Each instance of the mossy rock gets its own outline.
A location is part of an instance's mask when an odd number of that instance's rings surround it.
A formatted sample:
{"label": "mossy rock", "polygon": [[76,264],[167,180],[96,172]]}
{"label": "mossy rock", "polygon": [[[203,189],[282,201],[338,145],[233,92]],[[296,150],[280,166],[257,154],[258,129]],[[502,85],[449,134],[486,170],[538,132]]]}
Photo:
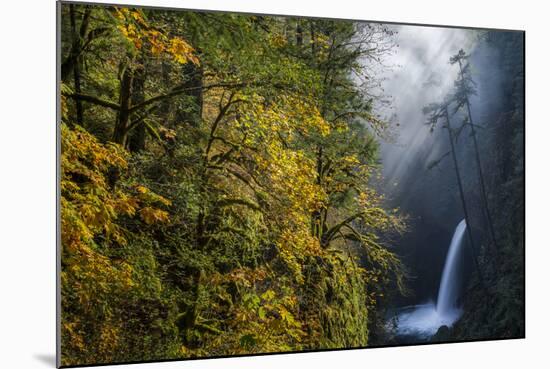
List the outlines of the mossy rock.
{"label": "mossy rock", "polygon": [[451,330],[448,326],[444,325],[442,325],[437,331],[436,333],[431,339],[432,342],[446,342],[450,340],[451,336]]}

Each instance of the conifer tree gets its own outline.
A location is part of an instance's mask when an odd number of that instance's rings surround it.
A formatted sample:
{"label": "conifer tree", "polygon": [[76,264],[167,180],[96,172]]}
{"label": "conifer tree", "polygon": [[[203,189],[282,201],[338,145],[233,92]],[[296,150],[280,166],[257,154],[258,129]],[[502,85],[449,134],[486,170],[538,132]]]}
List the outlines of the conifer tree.
{"label": "conifer tree", "polygon": [[498,258],[498,249],[492,216],[489,208],[488,197],[478,143],[476,126],[472,117],[472,112],[470,100],[471,96],[476,94],[475,83],[471,75],[471,67],[469,61],[469,56],[462,48],[458,53],[450,58],[450,65],[458,64],[459,68],[459,73],[455,83],[455,90],[452,99],[454,106],[455,115],[461,108],[465,108],[467,113],[467,120],[462,124],[470,126],[471,138],[473,143],[476,165],[479,178],[479,182],[484,212],[486,217],[491,240],[495,254]]}

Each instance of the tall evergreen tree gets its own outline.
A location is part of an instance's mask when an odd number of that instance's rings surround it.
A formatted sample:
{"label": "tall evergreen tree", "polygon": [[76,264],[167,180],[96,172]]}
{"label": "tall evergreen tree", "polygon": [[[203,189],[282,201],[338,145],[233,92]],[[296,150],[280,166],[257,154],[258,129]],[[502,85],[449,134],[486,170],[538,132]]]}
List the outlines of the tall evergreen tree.
{"label": "tall evergreen tree", "polygon": [[475,156],[475,160],[479,179],[481,197],[490,235],[495,257],[498,258],[498,247],[491,213],[489,206],[488,195],[483,170],[477,136],[476,125],[472,117],[472,111],[470,101],[470,96],[475,95],[476,91],[475,84],[472,78],[470,64],[468,60],[469,57],[462,48],[458,53],[450,58],[451,65],[458,64],[459,68],[459,73],[455,83],[455,91],[453,95],[454,109],[455,114],[460,108],[466,108],[467,115],[467,119],[464,123],[470,127],[471,137],[473,144]]}

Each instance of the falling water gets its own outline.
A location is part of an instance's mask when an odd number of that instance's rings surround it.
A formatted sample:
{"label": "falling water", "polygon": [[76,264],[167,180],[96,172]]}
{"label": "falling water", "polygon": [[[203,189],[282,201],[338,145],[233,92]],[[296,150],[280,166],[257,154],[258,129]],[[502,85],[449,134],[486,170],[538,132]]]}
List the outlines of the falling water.
{"label": "falling water", "polygon": [[444,314],[456,308],[456,303],[458,296],[460,284],[459,263],[458,264],[462,241],[466,228],[466,223],[464,218],[457,226],[448,251],[444,268],[441,280],[437,302],[436,309],[439,314]]}
{"label": "falling water", "polygon": [[430,303],[412,306],[401,309],[397,317],[397,333],[406,336],[410,335],[422,338],[428,338],[434,335],[439,327],[444,325],[448,326],[452,326],[457,319],[461,316],[462,312],[457,305],[457,301],[461,282],[459,264],[461,247],[466,228],[466,223],[463,219],[457,226],[449,247],[439,289],[437,304]]}

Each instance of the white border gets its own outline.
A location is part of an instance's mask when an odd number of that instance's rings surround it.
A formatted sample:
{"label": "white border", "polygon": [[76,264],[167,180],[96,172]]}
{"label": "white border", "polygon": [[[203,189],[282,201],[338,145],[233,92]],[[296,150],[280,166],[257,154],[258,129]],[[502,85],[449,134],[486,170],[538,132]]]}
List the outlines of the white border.
{"label": "white border", "polygon": [[[449,2],[424,0],[360,1],[355,0],[321,1],[274,0],[253,2],[245,0],[128,0],[134,4],[145,5],[315,16],[402,22],[519,29],[527,30],[527,339],[522,340],[347,351],[164,363],[141,364],[143,368],[239,368],[328,368],[351,367],[390,368],[400,367],[417,368],[542,367],[548,360],[544,355],[548,340],[548,291],[550,251],[546,237],[548,202],[548,168],[550,128],[548,114],[549,59],[547,13],[543,2],[476,0]],[[56,206],[55,55],[55,0],[23,0],[3,4],[0,26],[2,108],[1,112],[0,147],[1,175],[0,188],[0,284],[1,288],[0,313],[0,368],[30,368],[53,367],[55,347],[55,252]]]}

